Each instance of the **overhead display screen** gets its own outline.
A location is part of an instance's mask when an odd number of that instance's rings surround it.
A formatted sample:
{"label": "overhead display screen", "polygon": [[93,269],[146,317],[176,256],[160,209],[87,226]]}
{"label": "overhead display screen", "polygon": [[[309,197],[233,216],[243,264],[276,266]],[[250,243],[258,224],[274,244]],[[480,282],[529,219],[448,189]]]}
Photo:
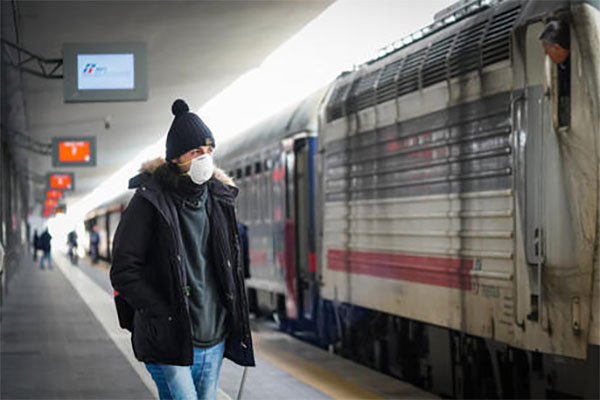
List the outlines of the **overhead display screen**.
{"label": "overhead display screen", "polygon": [[44,207],[48,209],[53,208],[54,208],[58,205],[58,201],[54,199],[46,199],[44,203]]}
{"label": "overhead display screen", "polygon": [[134,73],[134,54],[77,54],[78,73],[77,86],[79,90],[133,89],[135,88]]}
{"label": "overhead display screen", "polygon": [[53,199],[61,199],[63,196],[63,192],[60,190],[47,190],[46,193],[46,198]]}
{"label": "overhead display screen", "polygon": [[53,166],[96,166],[96,137],[72,137],[70,138],[52,138],[52,162]]}
{"label": "overhead display screen", "polygon": [[147,59],[146,45],[142,43],[79,43],[77,44],[63,44],[63,93],[65,102],[99,102],[122,101],[146,101],[148,96]]}
{"label": "overhead display screen", "polygon": [[74,173],[49,173],[48,176],[48,185],[49,189],[70,190],[74,190]]}

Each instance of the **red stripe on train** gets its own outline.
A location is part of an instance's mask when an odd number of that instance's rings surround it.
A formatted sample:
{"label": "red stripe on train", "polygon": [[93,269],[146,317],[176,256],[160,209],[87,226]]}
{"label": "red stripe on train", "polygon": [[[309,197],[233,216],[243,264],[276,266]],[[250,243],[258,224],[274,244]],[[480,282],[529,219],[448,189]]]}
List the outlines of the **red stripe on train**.
{"label": "red stripe on train", "polygon": [[266,266],[267,264],[267,255],[266,250],[262,249],[250,249],[249,251],[250,263],[251,266]]}
{"label": "red stripe on train", "polygon": [[311,273],[315,273],[317,269],[316,260],[316,253],[314,252],[309,252],[309,272]]}
{"label": "red stripe on train", "polygon": [[474,265],[474,259],[449,258],[409,255],[336,250],[329,250],[327,254],[328,269],[339,271],[348,271],[355,274],[413,282],[465,290],[471,290],[471,277],[470,273]]}

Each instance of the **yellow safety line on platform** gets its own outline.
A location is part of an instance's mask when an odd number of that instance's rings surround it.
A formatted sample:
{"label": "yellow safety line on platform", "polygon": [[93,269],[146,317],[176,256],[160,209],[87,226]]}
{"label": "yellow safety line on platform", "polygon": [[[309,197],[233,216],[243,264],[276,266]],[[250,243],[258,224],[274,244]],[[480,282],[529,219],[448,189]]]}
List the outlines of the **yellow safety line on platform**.
{"label": "yellow safety line on platform", "polygon": [[288,373],[294,377],[328,396],[334,399],[386,399],[365,389],[342,378],[337,375],[289,353],[279,350],[259,339],[255,337],[255,349],[259,357],[263,359]]}

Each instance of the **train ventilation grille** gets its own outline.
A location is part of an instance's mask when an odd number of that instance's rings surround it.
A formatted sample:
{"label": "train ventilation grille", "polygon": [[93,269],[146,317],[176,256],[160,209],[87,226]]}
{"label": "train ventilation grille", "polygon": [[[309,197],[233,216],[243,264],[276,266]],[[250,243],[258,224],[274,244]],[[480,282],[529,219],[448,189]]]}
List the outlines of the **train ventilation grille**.
{"label": "train ventilation grille", "polygon": [[482,47],[482,66],[484,67],[503,60],[510,59],[510,37],[514,23],[519,15],[520,9],[520,5],[511,9],[505,11],[494,16],[490,26],[486,33]]}
{"label": "train ventilation grille", "polygon": [[355,85],[350,97],[351,99],[351,105],[348,110],[350,112],[354,112],[375,105],[375,84],[379,75],[382,70],[376,70],[361,77],[356,85]]}
{"label": "train ventilation grille", "polygon": [[424,58],[428,49],[424,48],[414,53],[408,55],[404,64],[403,65],[402,70],[398,78],[397,91],[397,96],[398,96],[418,90],[419,86],[419,77],[420,65]]}
{"label": "train ventilation grille", "polygon": [[377,86],[377,103],[381,103],[392,99],[396,97],[396,81],[398,73],[401,69],[402,64],[404,61],[404,59],[399,59],[385,66],[379,78]]}
{"label": "train ventilation grille", "polygon": [[481,42],[488,21],[483,21],[460,32],[448,60],[449,76],[454,77],[459,76],[478,69],[480,64],[479,50]]}
{"label": "train ventilation grille", "polygon": [[511,58],[511,33],[522,6],[517,6],[493,15],[487,19],[466,27],[457,34],[454,33],[416,52],[409,54],[404,58],[393,61],[382,68],[368,73],[347,84],[339,86],[335,89],[327,108],[327,117],[330,121],[392,99],[448,79],[462,75]]}
{"label": "train ventilation grille", "polygon": [[428,86],[447,79],[447,55],[454,40],[454,37],[449,37],[433,44],[430,49],[425,60],[422,72],[422,83],[424,87]]}
{"label": "train ventilation grille", "polygon": [[328,121],[334,120],[342,117],[345,115],[344,110],[344,102],[348,90],[350,85],[348,84],[336,87],[332,95],[327,108],[327,113]]}

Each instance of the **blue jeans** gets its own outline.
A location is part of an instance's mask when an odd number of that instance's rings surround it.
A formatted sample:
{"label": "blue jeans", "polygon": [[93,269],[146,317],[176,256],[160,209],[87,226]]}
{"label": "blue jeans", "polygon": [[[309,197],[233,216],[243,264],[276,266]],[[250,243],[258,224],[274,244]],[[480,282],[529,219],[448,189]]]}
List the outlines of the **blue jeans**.
{"label": "blue jeans", "polygon": [[193,365],[189,366],[180,366],[146,363],[145,365],[157,386],[161,400],[166,399],[180,400],[181,399],[216,400],[217,396],[218,380],[222,363],[224,350],[224,340],[216,345],[208,348],[194,348],[194,356]]}
{"label": "blue jeans", "polygon": [[50,252],[43,251],[42,255],[40,259],[40,269],[44,270],[44,259],[47,259],[48,263],[48,268],[51,269],[52,269],[52,262]]}

